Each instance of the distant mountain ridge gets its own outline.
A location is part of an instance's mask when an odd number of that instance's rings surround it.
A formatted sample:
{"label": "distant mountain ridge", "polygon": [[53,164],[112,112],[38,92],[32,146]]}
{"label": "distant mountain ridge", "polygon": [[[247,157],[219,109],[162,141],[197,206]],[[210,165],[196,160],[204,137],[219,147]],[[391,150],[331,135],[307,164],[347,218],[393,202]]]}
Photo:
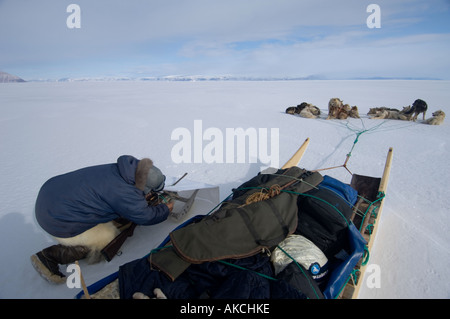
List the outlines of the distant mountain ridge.
{"label": "distant mountain ridge", "polygon": [[26,82],[26,81],[17,76],[9,74],[9,73],[4,72],[0,71],[0,83],[7,83],[22,82]]}
{"label": "distant mountain ridge", "polygon": [[98,82],[102,82],[106,81],[110,82],[119,81],[194,81],[192,82],[199,81],[291,81],[314,80],[443,80],[438,78],[426,78],[404,77],[365,77],[343,78],[342,79],[336,78],[330,78],[320,75],[313,75],[301,77],[297,77],[257,76],[254,77],[250,76],[216,75],[168,75],[166,76],[154,76],[134,77],[122,76],[100,77],[82,77],[74,78],[68,77],[57,79],[43,79],[29,80],[32,82],[91,82],[89,81]]}
{"label": "distant mountain ridge", "polygon": [[329,78],[323,75],[314,75],[293,77],[285,76],[252,76],[218,75],[177,75],[155,76],[143,76],[139,77],[119,76],[82,77],[67,77],[56,79],[30,79],[26,81],[19,77],[5,72],[0,71],[0,83],[35,82],[103,82],[132,81],[190,81],[194,82],[199,81],[292,81],[315,80],[443,80],[438,78],[424,77],[381,77],[383,76],[365,77],[337,78]]}
{"label": "distant mountain ridge", "polygon": [[[47,81],[66,82],[98,81],[274,81],[301,80],[314,80],[325,79],[317,76],[299,77],[260,77],[242,76],[220,75],[215,75],[211,76],[207,75],[168,75],[166,76],[159,76],[137,77],[117,76],[119,77],[89,77],[71,78],[69,77],[65,78],[61,78],[57,80],[49,80]],[[40,80],[45,82],[47,80]]]}

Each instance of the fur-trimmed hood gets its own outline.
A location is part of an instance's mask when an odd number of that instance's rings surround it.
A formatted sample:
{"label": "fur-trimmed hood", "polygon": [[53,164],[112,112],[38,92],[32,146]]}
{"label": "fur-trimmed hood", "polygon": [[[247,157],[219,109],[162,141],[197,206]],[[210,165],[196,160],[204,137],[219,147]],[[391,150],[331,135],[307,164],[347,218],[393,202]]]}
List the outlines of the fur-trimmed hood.
{"label": "fur-trimmed hood", "polygon": [[134,185],[140,190],[144,191],[149,171],[153,164],[152,160],[148,158],[144,158],[139,160],[132,156],[128,155],[123,155],[118,158],[117,163],[119,170],[120,174],[125,181],[129,184]]}
{"label": "fur-trimmed hood", "polygon": [[135,178],[135,186],[139,189],[143,191],[144,191],[145,187],[147,181],[148,173],[151,167],[153,167],[153,163],[151,159],[147,158],[142,158],[139,162],[136,169]]}

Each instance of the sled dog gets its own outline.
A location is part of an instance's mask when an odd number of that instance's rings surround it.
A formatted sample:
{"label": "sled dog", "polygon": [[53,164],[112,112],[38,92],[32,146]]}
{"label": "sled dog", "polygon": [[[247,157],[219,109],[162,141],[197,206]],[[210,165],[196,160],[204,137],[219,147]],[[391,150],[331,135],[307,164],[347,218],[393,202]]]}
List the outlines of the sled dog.
{"label": "sled dog", "polygon": [[352,106],[349,112],[349,117],[354,118],[360,118],[359,113],[358,107],[356,106]]}
{"label": "sled dog", "polygon": [[409,113],[411,106],[406,106],[408,107],[404,107],[402,111],[398,111],[397,109],[392,109],[383,107],[379,108],[373,108],[369,110],[368,115],[370,119],[389,119],[402,120],[406,120],[406,121],[410,120],[411,114],[410,112],[408,115],[408,111]]}
{"label": "sled dog", "polygon": [[320,117],[320,109],[317,107],[313,105],[308,103],[300,112],[299,114],[301,117],[308,118],[317,118],[319,115]]}
{"label": "sled dog", "polygon": [[327,119],[347,119],[348,117],[355,118],[360,118],[358,108],[357,106],[351,106],[348,104],[343,104],[343,101],[337,98],[331,98],[328,105],[329,113]]}
{"label": "sled dog", "polygon": [[299,116],[306,118],[316,118],[321,115],[320,114],[320,109],[317,107],[311,104],[306,102],[302,102],[302,103],[296,106],[292,106],[287,108],[286,111],[287,114],[293,114],[291,115],[299,114]]}
{"label": "sled dog", "polygon": [[342,110],[344,106],[342,101],[338,98],[332,98],[329,100],[328,107],[328,115],[327,119],[335,119],[339,118],[339,114]]}
{"label": "sled dog", "polygon": [[395,111],[400,112],[399,110],[394,108],[380,107],[376,107],[374,108],[370,108],[368,113],[367,114],[369,117],[378,113],[376,112],[385,111],[383,110],[391,111]]}
{"label": "sled dog", "polygon": [[414,114],[412,117],[412,121],[416,121],[419,114],[422,113],[423,113],[423,120],[425,120],[425,115],[428,107],[426,102],[420,99],[416,99],[413,104],[411,108],[408,112],[404,113],[407,115],[411,115]]}
{"label": "sled dog", "polygon": [[285,113],[295,115],[293,114],[298,114],[299,112],[297,111],[297,107],[295,106],[291,106],[287,108],[285,112]]}
{"label": "sled dog", "polygon": [[428,119],[424,122],[425,124],[434,125],[441,125],[443,122],[445,118],[445,114],[442,110],[438,110],[438,111],[432,113],[432,117]]}

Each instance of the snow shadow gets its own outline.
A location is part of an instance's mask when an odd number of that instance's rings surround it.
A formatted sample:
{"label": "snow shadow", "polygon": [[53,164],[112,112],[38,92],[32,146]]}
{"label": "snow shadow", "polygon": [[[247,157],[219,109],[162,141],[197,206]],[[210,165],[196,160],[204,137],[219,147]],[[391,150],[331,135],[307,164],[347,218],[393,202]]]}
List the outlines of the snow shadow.
{"label": "snow shadow", "polygon": [[1,271],[0,278],[0,285],[2,288],[0,294],[0,298],[25,298],[29,297],[28,293],[33,290],[30,283],[35,281],[39,276],[32,266],[30,260],[31,255],[49,246],[51,242],[49,237],[42,231],[41,231],[34,225],[26,221],[22,213],[8,213],[0,218],[0,251],[2,255],[0,259],[0,267]]}

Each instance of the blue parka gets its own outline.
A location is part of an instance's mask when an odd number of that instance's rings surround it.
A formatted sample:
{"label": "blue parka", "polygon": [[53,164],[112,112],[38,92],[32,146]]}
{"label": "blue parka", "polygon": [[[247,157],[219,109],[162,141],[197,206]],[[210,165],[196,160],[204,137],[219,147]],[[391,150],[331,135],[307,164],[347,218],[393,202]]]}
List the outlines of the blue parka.
{"label": "blue parka", "polygon": [[40,188],[35,207],[36,219],[41,227],[47,232],[55,237],[66,238],[73,237],[99,224],[103,223],[122,217],[134,222],[139,225],[150,225],[159,223],[167,219],[169,212],[168,207],[164,204],[153,207],[148,205],[143,191],[135,187],[135,174],[139,160],[129,155],[120,156],[116,163],[88,167],[51,178]]}

